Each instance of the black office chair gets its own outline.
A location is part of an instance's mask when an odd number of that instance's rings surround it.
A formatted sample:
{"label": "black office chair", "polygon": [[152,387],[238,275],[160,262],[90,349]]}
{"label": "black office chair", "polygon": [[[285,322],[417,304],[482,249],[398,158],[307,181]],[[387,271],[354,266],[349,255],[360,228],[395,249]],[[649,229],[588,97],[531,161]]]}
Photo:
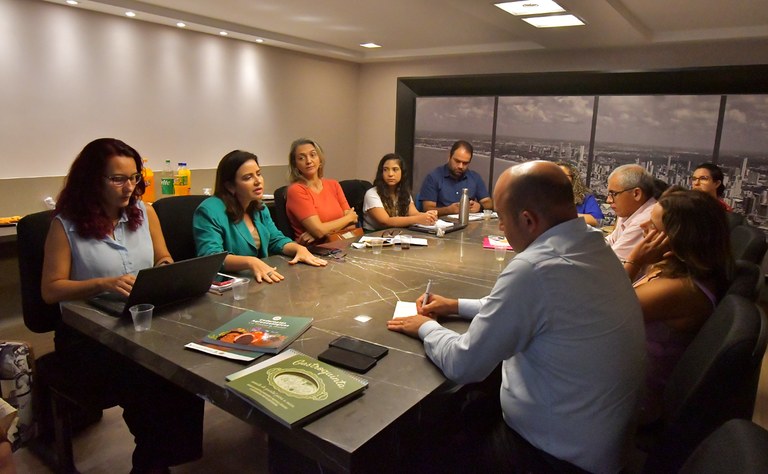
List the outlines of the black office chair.
{"label": "black office chair", "polygon": [[760,309],[752,302],[738,295],[727,295],[706,322],[684,353],[672,373],[664,394],[661,427],[649,452],[644,468],[644,473],[677,472],[686,459],[700,442],[726,421],[734,418],[751,419],[753,412],[761,363],[765,352],[768,330],[765,317]]}
{"label": "black office chair", "polygon": [[[30,446],[57,472],[62,473],[76,472],[73,456],[71,439],[74,421],[83,426],[100,419],[102,411],[83,401],[76,378],[60,369],[59,355],[55,351],[44,355],[35,361],[34,396],[39,422],[43,428],[43,436],[53,436],[53,457],[43,446],[35,445]],[[17,234],[18,254],[23,319],[27,328],[36,333],[43,333],[55,330],[61,323],[61,312],[58,304],[48,304],[43,301],[41,294],[41,282],[45,243],[52,218],[52,211],[43,211],[23,217],[17,224]]]}
{"label": "black office chair", "polygon": [[366,192],[374,185],[366,180],[352,179],[350,180],[343,180],[339,182],[349,205],[355,210],[359,217],[358,226],[362,227],[363,209],[364,197]]}
{"label": "black office chair", "polygon": [[755,227],[748,224],[744,224],[734,227],[731,231],[731,248],[734,259],[739,260],[746,260],[761,265],[764,256],[768,247],[764,233]]}
{"label": "black office chair", "polygon": [[159,219],[167,247],[174,261],[186,260],[197,256],[192,223],[195,209],[209,196],[201,195],[189,195],[187,196],[171,196],[156,201],[153,205]]}
{"label": "black office chair", "polygon": [[737,260],[735,263],[734,274],[729,284],[726,294],[736,294],[745,297],[751,301],[756,302],[762,289],[764,280],[760,266],[754,263],[744,260]]}
{"label": "black office chair", "polygon": [[734,419],[725,423],[702,442],[690,456],[680,470],[680,474],[719,474],[732,472],[742,474],[763,474],[768,472],[768,431],[750,421],[741,419]]}
{"label": "black office chair", "polygon": [[736,226],[745,224],[747,223],[744,215],[734,212],[726,212],[727,221],[730,230],[733,230]]}
{"label": "black office chair", "polygon": [[288,186],[283,186],[278,188],[274,192],[274,205],[272,217],[277,228],[286,236],[292,239],[295,237],[287,215],[286,206],[287,198],[286,200]]}

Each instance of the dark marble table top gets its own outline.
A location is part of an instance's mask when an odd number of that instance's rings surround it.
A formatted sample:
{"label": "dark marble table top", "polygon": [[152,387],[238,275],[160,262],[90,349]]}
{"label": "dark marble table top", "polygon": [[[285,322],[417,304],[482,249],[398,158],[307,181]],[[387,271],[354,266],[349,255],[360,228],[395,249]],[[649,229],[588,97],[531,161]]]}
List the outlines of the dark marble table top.
{"label": "dark marble table top", "polygon": [[[64,322],[212,403],[249,422],[257,424],[271,435],[335,470],[343,472],[370,469],[374,458],[388,456],[386,445],[419,416],[420,405],[428,396],[451,385],[426,356],[420,341],[385,329],[397,301],[414,301],[423,293],[428,279],[433,279],[432,292],[446,296],[478,298],[488,294],[504,264],[495,260],[493,251],[482,248],[483,236],[499,233],[497,221],[471,223],[466,229],[438,238],[425,234],[412,235],[429,239],[429,246],[400,250],[386,246],[380,255],[374,255],[371,249],[348,249],[343,260],[331,260],[327,268],[316,268],[305,265],[289,265],[286,257],[273,256],[266,259],[286,277],[280,284],[251,284],[247,300],[234,302],[231,291],[221,295],[208,294],[178,306],[156,311],[150,332],[136,333],[130,320],[113,318],[81,302],[66,303],[63,313]],[[342,334],[388,346],[389,354],[364,376],[369,382],[369,387],[363,395],[301,428],[287,429],[225,389],[224,376],[243,368],[244,364],[185,349],[184,344],[197,340],[247,309],[279,314],[314,317],[312,327],[289,347],[315,357],[326,348],[331,340]],[[463,333],[468,324],[465,320],[444,320],[446,326]]]}

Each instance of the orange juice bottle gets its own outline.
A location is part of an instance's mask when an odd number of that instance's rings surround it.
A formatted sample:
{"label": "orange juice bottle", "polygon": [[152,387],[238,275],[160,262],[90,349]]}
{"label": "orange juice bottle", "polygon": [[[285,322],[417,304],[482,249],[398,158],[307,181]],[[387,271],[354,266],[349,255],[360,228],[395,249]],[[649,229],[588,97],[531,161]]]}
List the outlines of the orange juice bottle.
{"label": "orange juice bottle", "polygon": [[187,166],[185,162],[180,162],[176,171],[174,178],[174,195],[191,195],[191,173]]}
{"label": "orange juice bottle", "polygon": [[146,202],[151,203],[156,200],[155,179],[153,170],[149,168],[147,159],[143,159],[142,176],[144,181],[145,187],[144,195],[142,199]]}

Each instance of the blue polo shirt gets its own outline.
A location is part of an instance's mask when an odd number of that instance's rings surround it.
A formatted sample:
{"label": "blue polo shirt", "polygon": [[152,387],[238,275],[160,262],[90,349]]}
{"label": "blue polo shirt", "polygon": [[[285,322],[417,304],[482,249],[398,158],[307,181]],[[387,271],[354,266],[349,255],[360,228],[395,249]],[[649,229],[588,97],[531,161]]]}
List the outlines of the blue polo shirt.
{"label": "blue polo shirt", "polygon": [[457,202],[460,200],[462,188],[467,188],[470,199],[477,201],[490,197],[488,190],[482,178],[478,173],[468,169],[461,179],[457,180],[451,175],[447,164],[436,168],[428,174],[424,181],[419,193],[419,201],[432,201],[436,202],[437,207],[445,207]]}

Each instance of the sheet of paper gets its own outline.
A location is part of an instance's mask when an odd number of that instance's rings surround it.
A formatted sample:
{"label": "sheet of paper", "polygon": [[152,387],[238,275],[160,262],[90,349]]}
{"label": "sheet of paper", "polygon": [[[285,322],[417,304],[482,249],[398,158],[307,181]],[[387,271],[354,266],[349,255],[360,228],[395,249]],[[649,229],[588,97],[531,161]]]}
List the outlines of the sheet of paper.
{"label": "sheet of paper", "polygon": [[416,302],[412,302],[398,301],[395,308],[393,315],[393,319],[403,317],[412,316],[417,314],[417,309]]}
{"label": "sheet of paper", "polygon": [[424,229],[433,230],[439,227],[442,228],[452,227],[455,224],[452,222],[445,221],[441,219],[438,219],[436,223],[433,225],[429,225],[415,224],[416,227],[419,227]]}

